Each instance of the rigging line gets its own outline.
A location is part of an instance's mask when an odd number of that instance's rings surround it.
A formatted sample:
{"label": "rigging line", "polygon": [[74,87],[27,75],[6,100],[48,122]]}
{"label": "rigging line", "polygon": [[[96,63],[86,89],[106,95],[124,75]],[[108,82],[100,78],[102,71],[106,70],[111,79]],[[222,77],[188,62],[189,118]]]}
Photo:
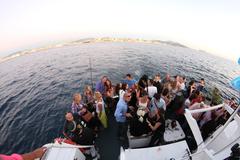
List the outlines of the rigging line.
{"label": "rigging line", "polygon": [[93,82],[92,69],[92,64],[91,57],[89,57],[89,62],[90,72],[90,76],[92,89],[93,91]]}

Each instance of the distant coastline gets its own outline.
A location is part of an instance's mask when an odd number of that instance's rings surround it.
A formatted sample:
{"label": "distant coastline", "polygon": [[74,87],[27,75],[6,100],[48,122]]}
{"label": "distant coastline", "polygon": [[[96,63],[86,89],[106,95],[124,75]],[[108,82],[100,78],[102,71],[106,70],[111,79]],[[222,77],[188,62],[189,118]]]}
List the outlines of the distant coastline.
{"label": "distant coastline", "polygon": [[89,43],[106,42],[131,42],[144,43],[165,44],[179,47],[188,48],[188,47],[176,42],[169,41],[153,40],[136,39],[126,38],[116,38],[104,37],[102,38],[87,38],[69,42],[56,44],[52,45],[45,46],[37,48],[21,51],[15,52],[5,57],[1,58],[0,59],[0,63],[25,55],[30,54],[37,52],[55,48],[60,48],[66,46],[78,45],[83,44]]}

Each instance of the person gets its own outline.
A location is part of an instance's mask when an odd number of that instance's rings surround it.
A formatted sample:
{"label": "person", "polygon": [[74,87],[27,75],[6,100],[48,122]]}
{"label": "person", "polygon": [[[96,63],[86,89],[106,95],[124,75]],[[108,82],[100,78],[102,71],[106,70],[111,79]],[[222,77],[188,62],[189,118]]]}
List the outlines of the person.
{"label": "person", "polygon": [[129,143],[127,135],[127,117],[132,117],[132,115],[131,114],[127,112],[128,108],[128,104],[126,104],[130,101],[131,97],[131,94],[127,92],[126,92],[123,97],[123,98],[118,101],[116,109],[114,114],[116,122],[117,122],[118,126],[118,135],[122,144],[123,148],[126,149],[129,147]]}
{"label": "person", "polygon": [[87,108],[91,113],[95,111],[94,105],[94,101],[93,92],[91,86],[87,86],[89,85],[85,86],[84,92],[83,95],[83,103],[87,105]]}
{"label": "person", "polygon": [[127,85],[129,86],[127,87],[132,88],[133,85],[137,83],[138,82],[134,79],[133,78],[131,74],[127,74],[124,80],[123,79],[123,83],[129,84]]}
{"label": "person", "polygon": [[201,92],[203,91],[205,86],[205,82],[204,78],[201,78],[199,84],[198,82],[197,90]]}
{"label": "person", "polygon": [[66,112],[65,116],[64,133],[65,136],[78,144],[83,145],[92,145],[94,141],[94,135],[92,130],[88,128],[84,125],[83,121],[82,121],[75,116],[70,112]]}
{"label": "person", "polygon": [[165,112],[166,108],[166,104],[164,100],[161,96],[160,94],[156,93],[153,97],[151,101],[151,105],[150,110],[151,114],[152,112],[156,112],[157,109],[163,109]]}
{"label": "person", "polygon": [[165,120],[163,114],[160,113],[160,109],[159,108],[157,113],[156,111],[156,115],[152,118],[148,120],[147,121],[148,125],[152,131],[153,133],[153,135],[150,141],[149,146],[154,146],[159,145],[159,143],[163,144],[164,143],[164,139],[163,136],[164,138],[165,126]]}
{"label": "person", "polygon": [[128,84],[124,83],[123,82],[122,87],[119,91],[119,99],[122,99],[124,94],[125,94],[128,89]]}
{"label": "person", "polygon": [[107,80],[108,79],[107,76],[103,76],[100,81],[99,80],[96,84],[96,91],[98,91],[103,95],[106,89],[105,88],[105,83]]}
{"label": "person", "polygon": [[79,93],[75,93],[73,96],[73,100],[71,108],[71,112],[75,115],[77,115],[81,116],[83,113],[84,112],[85,112],[84,108],[85,108],[82,103],[81,100],[82,102],[82,98],[80,94]]}
{"label": "person", "polygon": [[157,93],[157,87],[153,86],[153,82],[155,82],[151,79],[149,79],[148,82],[148,87],[144,89],[148,92],[148,93],[150,100],[154,95],[155,94]]}
{"label": "person", "polygon": [[102,124],[104,128],[107,128],[107,118],[105,110],[105,105],[103,100],[102,97],[101,93],[97,91],[94,96],[96,101],[96,112],[98,117]]}
{"label": "person", "polygon": [[145,88],[149,87],[148,86],[148,76],[146,75],[144,75],[139,79],[138,84],[138,89],[140,92],[140,97],[143,92],[144,92]]}
{"label": "person", "polygon": [[163,84],[170,82],[171,80],[170,74],[167,73],[165,77],[162,81]]}
{"label": "person", "polygon": [[114,93],[114,89],[110,80],[108,78],[107,81],[105,83],[105,90],[106,88],[105,92],[105,96],[106,108],[109,114],[109,110],[110,112],[113,108],[113,101],[114,103],[113,97]]}
{"label": "person", "polygon": [[158,94],[161,94],[163,89],[163,84],[161,82],[161,77],[159,73],[155,75],[154,79],[153,86],[157,87],[157,90]]}
{"label": "person", "polygon": [[44,147],[40,147],[42,148],[39,148],[31,152],[23,154],[17,154],[15,153],[11,155],[8,155],[0,154],[0,160],[34,160],[42,157],[46,151],[48,149]]}

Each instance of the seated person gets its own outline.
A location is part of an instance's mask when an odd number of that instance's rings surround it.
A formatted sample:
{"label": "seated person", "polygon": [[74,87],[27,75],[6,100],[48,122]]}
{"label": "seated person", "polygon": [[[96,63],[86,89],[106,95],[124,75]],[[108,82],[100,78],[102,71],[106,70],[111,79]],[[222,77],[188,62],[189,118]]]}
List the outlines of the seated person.
{"label": "seated person", "polygon": [[149,146],[154,146],[159,145],[159,143],[163,144],[164,142],[165,123],[165,121],[164,117],[162,113],[161,114],[159,109],[155,116],[150,119],[147,119],[147,121],[148,125],[153,133],[153,135],[149,144]]}
{"label": "seated person", "polygon": [[83,121],[82,121],[75,116],[75,118],[71,112],[67,112],[65,115],[66,121],[65,120],[64,130],[64,134],[65,136],[78,144],[83,145],[92,145],[94,141],[94,137],[93,132],[92,130],[86,127],[84,127],[84,125]]}

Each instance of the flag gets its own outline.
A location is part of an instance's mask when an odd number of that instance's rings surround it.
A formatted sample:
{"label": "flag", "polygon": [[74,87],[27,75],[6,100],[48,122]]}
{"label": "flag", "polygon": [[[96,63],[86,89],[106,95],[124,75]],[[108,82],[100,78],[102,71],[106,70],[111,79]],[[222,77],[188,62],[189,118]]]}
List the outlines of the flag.
{"label": "flag", "polygon": [[238,77],[237,77],[230,82],[230,84],[232,87],[233,88],[239,91],[240,91],[240,76]]}

